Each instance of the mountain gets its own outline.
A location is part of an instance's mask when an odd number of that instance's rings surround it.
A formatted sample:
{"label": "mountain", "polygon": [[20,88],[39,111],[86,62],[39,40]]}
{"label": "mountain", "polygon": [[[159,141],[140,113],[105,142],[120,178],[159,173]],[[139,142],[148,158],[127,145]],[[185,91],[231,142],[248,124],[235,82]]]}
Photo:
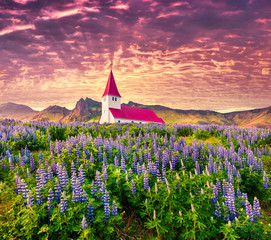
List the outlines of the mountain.
{"label": "mountain", "polygon": [[101,112],[101,102],[96,101],[89,98],[86,98],[85,101],[82,97],[77,103],[75,107],[70,113],[70,114],[63,119],[65,122],[82,121],[87,121],[91,120],[93,121],[97,120],[98,122]]}
{"label": "mountain", "polygon": [[6,118],[18,120],[25,120],[29,119],[32,115],[38,112],[29,107],[25,105],[8,102],[9,103],[4,103],[0,105],[0,119],[4,119]]}
{"label": "mountain", "polygon": [[230,120],[236,125],[244,127],[250,127],[267,128],[271,128],[271,105],[270,107],[259,109],[249,110],[245,111],[233,112],[224,114],[225,117]]}
{"label": "mountain", "polygon": [[63,121],[65,117],[69,115],[72,112],[64,107],[62,107],[55,105],[54,106],[50,106],[43,110],[32,116],[31,116],[29,120],[40,121],[52,121],[54,122]]}
{"label": "mountain", "polygon": [[[248,127],[271,128],[271,106],[266,108],[235,112],[227,113],[219,113],[214,111],[204,110],[186,110],[174,109],[159,105],[147,105],[136,103],[131,101],[122,105],[133,107],[149,109],[154,111],[158,117],[163,119],[168,124],[180,123],[203,124],[236,125],[242,127]],[[42,111],[38,112],[26,106],[12,103],[0,104],[0,118],[11,118],[26,121],[26,120],[49,121],[57,122],[58,121],[68,122],[81,121],[98,121],[101,113],[101,102],[96,101],[89,98],[84,99],[82,97],[76,104],[75,108],[73,110],[69,110],[64,107],[54,105],[47,108]]]}

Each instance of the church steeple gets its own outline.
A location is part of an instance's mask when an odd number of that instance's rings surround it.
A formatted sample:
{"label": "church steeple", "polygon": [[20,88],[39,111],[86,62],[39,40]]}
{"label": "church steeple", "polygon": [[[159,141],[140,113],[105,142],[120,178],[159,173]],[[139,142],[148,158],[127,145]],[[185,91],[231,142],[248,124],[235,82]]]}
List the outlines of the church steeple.
{"label": "church steeple", "polygon": [[107,95],[115,96],[117,97],[121,97],[121,95],[120,95],[118,90],[117,87],[113,74],[112,69],[111,69],[108,79],[106,87],[104,92],[102,96],[102,98]]}

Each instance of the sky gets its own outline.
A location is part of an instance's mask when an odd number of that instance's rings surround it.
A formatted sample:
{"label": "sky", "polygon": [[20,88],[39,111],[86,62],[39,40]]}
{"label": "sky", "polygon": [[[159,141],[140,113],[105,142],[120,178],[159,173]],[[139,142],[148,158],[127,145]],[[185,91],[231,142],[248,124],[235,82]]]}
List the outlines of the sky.
{"label": "sky", "polygon": [[223,112],[266,107],[271,105],[271,0],[131,0],[0,0],[0,103],[11,102],[28,105],[34,109],[40,110],[52,105],[64,106],[70,109],[74,108],[78,99],[88,97],[100,102],[109,75],[111,61],[113,64],[113,73],[123,102],[133,101],[144,104],[158,104],[179,109],[213,110]]}

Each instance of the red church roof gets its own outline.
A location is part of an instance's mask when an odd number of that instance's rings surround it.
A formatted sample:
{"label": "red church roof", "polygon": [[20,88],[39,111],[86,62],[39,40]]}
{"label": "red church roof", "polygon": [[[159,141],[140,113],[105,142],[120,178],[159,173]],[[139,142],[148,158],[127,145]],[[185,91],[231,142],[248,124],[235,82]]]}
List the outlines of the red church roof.
{"label": "red church roof", "polygon": [[165,123],[161,118],[158,118],[156,114],[151,110],[144,109],[131,107],[125,106],[121,106],[121,109],[116,109],[110,108],[110,110],[114,118],[128,119],[132,120],[143,121],[154,122],[166,124]]}
{"label": "red church roof", "polygon": [[118,91],[115,80],[111,69],[109,76],[105,90],[102,96],[103,98],[106,95],[111,95],[119,97],[121,97],[121,96]]}

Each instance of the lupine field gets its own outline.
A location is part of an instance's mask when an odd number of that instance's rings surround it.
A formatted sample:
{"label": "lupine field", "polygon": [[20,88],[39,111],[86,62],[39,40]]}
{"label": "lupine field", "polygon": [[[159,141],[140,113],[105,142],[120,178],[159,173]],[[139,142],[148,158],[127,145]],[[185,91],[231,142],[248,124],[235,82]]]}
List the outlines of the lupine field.
{"label": "lupine field", "polygon": [[232,126],[204,125],[183,125],[125,124],[101,125],[94,123],[63,123],[33,122],[25,123],[8,120],[0,122],[0,239],[271,239],[270,215],[271,195],[269,179],[271,168],[271,131],[264,129],[244,129]]}

